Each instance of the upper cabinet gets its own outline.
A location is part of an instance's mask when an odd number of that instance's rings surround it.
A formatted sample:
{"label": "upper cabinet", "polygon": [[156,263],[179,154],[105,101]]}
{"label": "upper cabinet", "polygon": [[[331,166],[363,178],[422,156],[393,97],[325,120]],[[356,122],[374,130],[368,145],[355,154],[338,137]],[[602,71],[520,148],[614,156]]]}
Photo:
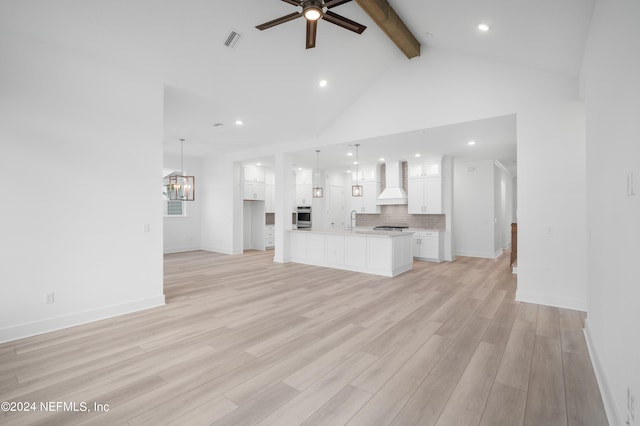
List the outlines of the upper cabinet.
{"label": "upper cabinet", "polygon": [[244,181],[257,182],[265,183],[265,172],[264,168],[257,166],[244,166]]}
{"label": "upper cabinet", "polygon": [[441,165],[441,158],[433,158],[409,163],[408,194],[408,214],[442,214],[442,188]]}
{"label": "upper cabinet", "polygon": [[[358,169],[358,180],[360,183],[365,182],[378,182],[380,181],[378,172],[379,168],[378,166],[366,167],[367,166]],[[356,173],[352,171],[352,178],[355,183],[356,177]]]}
{"label": "upper cabinet", "polygon": [[[358,183],[363,186],[363,197],[351,197],[351,209],[356,211],[357,213],[376,214],[380,213],[380,207],[377,203],[377,199],[380,193],[380,182],[378,170],[378,166],[367,167],[365,166],[358,170]],[[354,171],[352,174],[352,184],[355,184],[356,180],[356,175]]]}
{"label": "upper cabinet", "polygon": [[265,170],[265,212],[270,213],[275,212],[275,176],[273,170]]}
{"label": "upper cabinet", "polygon": [[304,169],[296,171],[296,185],[312,185],[313,181],[313,175],[312,170],[308,169]]}
{"label": "upper cabinet", "polygon": [[312,170],[308,169],[305,169],[296,171],[295,184],[295,198],[296,206],[312,206],[312,185],[313,175]]}
{"label": "upper cabinet", "polygon": [[363,197],[351,197],[352,202],[351,205],[352,210],[354,210],[358,213],[362,213],[375,214],[380,213],[380,207],[377,203],[377,198],[380,192],[380,182],[359,182],[363,187]]}
{"label": "upper cabinet", "polygon": [[415,161],[409,162],[408,167],[408,177],[426,177],[441,176],[441,165],[442,161],[440,157],[434,158],[427,158]]}
{"label": "upper cabinet", "polygon": [[245,166],[243,169],[243,200],[265,200],[265,172],[263,168],[256,166]]}

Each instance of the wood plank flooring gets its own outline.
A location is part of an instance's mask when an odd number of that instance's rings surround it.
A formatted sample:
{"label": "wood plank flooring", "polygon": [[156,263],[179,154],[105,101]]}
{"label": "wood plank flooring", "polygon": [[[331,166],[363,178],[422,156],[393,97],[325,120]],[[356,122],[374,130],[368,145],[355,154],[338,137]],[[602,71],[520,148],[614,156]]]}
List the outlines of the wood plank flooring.
{"label": "wood plank flooring", "polygon": [[[166,306],[0,345],[0,401],[37,403],[35,412],[0,412],[0,424],[7,425],[367,425],[465,425],[607,425],[607,420],[582,332],[584,313],[515,302],[516,277],[510,273],[508,252],[496,260],[461,257],[450,263],[415,262],[413,270],[394,279],[296,264],[273,264],[273,252],[251,252],[232,257],[203,251],[165,255],[165,284]],[[78,410],[43,411],[40,402],[75,402]],[[108,405],[108,412],[94,411],[94,403]]]}

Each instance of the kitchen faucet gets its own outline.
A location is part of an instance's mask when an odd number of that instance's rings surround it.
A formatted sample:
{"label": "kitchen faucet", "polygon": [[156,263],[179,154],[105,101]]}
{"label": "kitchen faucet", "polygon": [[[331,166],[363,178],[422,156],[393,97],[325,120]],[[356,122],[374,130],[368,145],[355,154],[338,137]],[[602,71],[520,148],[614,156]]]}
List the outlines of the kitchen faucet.
{"label": "kitchen faucet", "polygon": [[351,230],[354,230],[356,222],[357,212],[356,210],[352,210],[350,214],[350,224]]}

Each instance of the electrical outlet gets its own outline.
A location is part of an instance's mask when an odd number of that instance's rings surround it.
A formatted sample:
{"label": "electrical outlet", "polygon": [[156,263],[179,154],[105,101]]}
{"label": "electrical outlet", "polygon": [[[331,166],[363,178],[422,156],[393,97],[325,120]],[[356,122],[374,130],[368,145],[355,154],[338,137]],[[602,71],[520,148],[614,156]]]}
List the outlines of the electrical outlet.
{"label": "electrical outlet", "polygon": [[52,292],[45,294],[45,304],[53,304],[54,302],[54,293]]}

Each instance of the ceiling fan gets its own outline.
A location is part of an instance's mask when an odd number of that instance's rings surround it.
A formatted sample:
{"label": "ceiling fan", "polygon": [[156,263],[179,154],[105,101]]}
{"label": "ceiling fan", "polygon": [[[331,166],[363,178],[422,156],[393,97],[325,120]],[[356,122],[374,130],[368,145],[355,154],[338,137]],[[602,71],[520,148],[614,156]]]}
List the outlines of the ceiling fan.
{"label": "ceiling fan", "polygon": [[335,7],[351,1],[352,0],[281,0],[292,5],[302,7],[302,12],[295,12],[257,26],[255,27],[260,30],[264,30],[283,23],[302,17],[306,18],[306,49],[314,48],[316,43],[317,22],[321,19],[332,23],[348,30],[361,34],[367,27],[356,22],[339,15],[329,10]]}

